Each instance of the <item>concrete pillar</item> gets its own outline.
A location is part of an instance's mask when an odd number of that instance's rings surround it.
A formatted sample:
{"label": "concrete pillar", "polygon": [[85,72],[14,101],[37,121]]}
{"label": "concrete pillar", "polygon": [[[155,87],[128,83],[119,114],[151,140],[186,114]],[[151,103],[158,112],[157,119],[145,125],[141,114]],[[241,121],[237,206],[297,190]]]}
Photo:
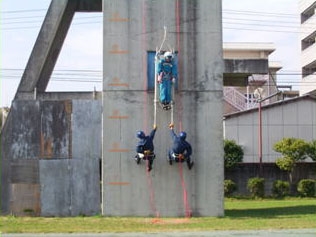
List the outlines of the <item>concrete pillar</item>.
{"label": "concrete pillar", "polygon": [[[222,100],[223,99],[222,86],[223,63],[222,50],[221,0],[198,0],[194,1],[180,0],[115,0],[103,0],[104,24],[103,113],[102,178],[102,207],[104,216],[186,216],[188,210],[194,216],[222,216],[224,212],[223,201],[223,182],[224,176],[223,165]],[[147,174],[145,162],[138,165],[134,162],[137,130],[144,130],[147,135],[152,129],[154,114],[154,92],[147,90],[147,53],[160,45],[163,37],[164,26],[168,29],[165,51],[168,45],[177,51],[179,76],[178,86],[175,96],[175,110],[174,115],[175,129],[179,132],[183,129],[188,133],[187,140],[192,144],[195,165],[191,171],[183,164],[170,166],[167,160],[167,152],[171,144],[170,132],[168,127],[172,113],[158,108],[157,121],[158,128],[154,142],[156,157],[153,170]]]}

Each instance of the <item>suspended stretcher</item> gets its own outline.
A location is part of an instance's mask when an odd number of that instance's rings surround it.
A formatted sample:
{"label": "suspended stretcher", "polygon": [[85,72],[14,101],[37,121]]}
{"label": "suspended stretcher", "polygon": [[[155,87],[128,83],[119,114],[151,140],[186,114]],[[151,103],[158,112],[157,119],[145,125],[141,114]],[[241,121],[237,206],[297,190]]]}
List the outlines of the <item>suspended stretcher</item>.
{"label": "suspended stretcher", "polygon": [[155,80],[154,103],[154,124],[156,124],[157,108],[157,104],[158,102],[162,109],[167,111],[170,110],[171,117],[170,122],[173,123],[174,103],[174,91],[175,77],[172,73],[174,72],[163,72],[159,74],[160,68],[163,64],[169,66],[169,68],[175,67],[174,70],[176,70],[176,66],[173,61],[164,61],[165,57],[165,53],[168,52],[172,58],[170,59],[174,61],[174,50],[171,50],[170,47],[166,50],[163,49],[167,36],[167,29],[168,28],[164,27],[164,36],[161,44],[159,48],[156,48],[155,61]]}

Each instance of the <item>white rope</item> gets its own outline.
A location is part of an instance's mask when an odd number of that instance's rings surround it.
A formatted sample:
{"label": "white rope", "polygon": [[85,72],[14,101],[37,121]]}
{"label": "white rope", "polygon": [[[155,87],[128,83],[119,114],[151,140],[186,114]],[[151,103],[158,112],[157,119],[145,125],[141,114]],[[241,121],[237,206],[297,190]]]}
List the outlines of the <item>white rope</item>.
{"label": "white rope", "polygon": [[157,65],[159,61],[159,55],[166,40],[167,34],[167,28],[168,27],[164,26],[164,34],[162,42],[158,50],[156,47],[155,64],[155,72],[154,93],[154,125],[158,124],[157,123],[157,105],[158,101],[157,96],[157,86],[158,88],[157,81],[158,77],[157,72]]}
{"label": "white rope", "polygon": [[164,26],[164,35],[163,40],[158,51],[156,51],[156,56],[158,53],[159,52],[160,52],[163,46],[163,45],[165,42],[167,34],[167,28],[168,27]]}
{"label": "white rope", "polygon": [[173,83],[172,86],[172,93],[171,108],[171,119],[170,123],[173,124],[174,124],[174,110],[175,102],[174,104],[175,96],[175,83]]}
{"label": "white rope", "polygon": [[157,124],[157,101],[158,103],[157,98],[157,81],[158,77],[157,72],[157,63],[159,59],[158,56],[157,52],[156,50],[155,61],[155,72],[154,81],[155,79],[154,84],[154,126],[158,125]]}
{"label": "white rope", "polygon": [[[161,44],[158,50],[156,47],[155,64],[155,76],[154,99],[154,125],[156,125],[157,121],[157,105],[158,101],[157,96],[157,90],[158,85],[157,81],[158,77],[157,66],[159,59],[159,55],[161,51],[166,40],[167,34],[167,28],[168,27],[164,26],[164,36]],[[173,83],[172,86],[172,99],[170,103],[171,103],[171,119],[170,123],[173,124],[174,124],[174,107],[175,87],[175,83]],[[168,50],[172,52],[174,55],[174,49],[171,49],[170,45],[166,45],[168,46]]]}
{"label": "white rope", "polygon": [[[172,98],[171,101],[171,119],[170,123],[173,124],[174,124],[174,114],[175,108],[174,110],[175,102],[175,85],[176,81],[173,81],[173,77],[171,80],[172,80],[172,84],[171,87],[172,85],[171,98]],[[170,49],[170,53],[171,51],[173,55],[175,55],[175,51],[173,47],[172,50],[170,47],[169,51]]]}

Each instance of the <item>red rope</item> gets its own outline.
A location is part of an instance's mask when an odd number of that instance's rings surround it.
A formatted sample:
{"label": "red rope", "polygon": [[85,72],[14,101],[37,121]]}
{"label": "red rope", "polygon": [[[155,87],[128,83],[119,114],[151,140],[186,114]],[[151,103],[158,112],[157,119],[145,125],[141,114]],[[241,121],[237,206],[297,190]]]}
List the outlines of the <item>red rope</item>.
{"label": "red rope", "polygon": [[[181,93],[182,85],[181,75],[182,69],[181,53],[180,40],[180,5],[179,0],[176,0],[175,14],[176,16],[176,38],[177,42],[178,60],[178,89]],[[178,111],[178,117],[179,125],[179,129],[182,130],[182,124],[183,108],[182,104],[181,95],[179,95],[178,98],[177,102],[176,100]]]}
{"label": "red rope", "polygon": [[183,200],[185,211],[185,216],[186,218],[190,218],[191,216],[191,212],[192,212],[190,207],[188,199],[186,186],[184,177],[183,172],[183,165],[180,161],[179,163],[179,173],[181,181],[181,184],[183,192]]}
{"label": "red rope", "polygon": [[144,94],[143,92],[144,101],[143,118],[144,118],[143,122],[144,128],[143,130],[147,132],[148,125],[147,106],[147,77],[146,75],[147,55],[145,54],[147,46],[146,41],[147,41],[146,36],[146,8],[145,1],[143,1],[142,8],[142,47],[143,55],[142,59],[143,69],[142,73],[143,81],[143,86]]}
{"label": "red rope", "polygon": [[146,166],[147,172],[146,171],[147,176],[147,179],[148,187],[150,195],[150,203],[151,209],[155,214],[156,218],[159,218],[159,212],[157,210],[155,203],[155,199],[154,190],[152,182],[152,178],[150,174],[150,172],[147,168],[149,164],[149,160],[148,159],[146,163],[147,167]]}
{"label": "red rope", "polygon": [[[176,0],[176,7],[175,11],[176,19],[176,31],[177,33],[176,37],[177,41],[178,61],[178,78],[180,78],[180,73],[182,70],[181,58],[180,35],[180,1]],[[190,216],[191,218],[191,210],[188,199],[186,186],[185,181],[183,174],[183,165],[180,161],[179,164],[179,173],[181,181],[182,191],[183,189],[183,203],[185,211],[185,217],[189,218]],[[182,130],[182,119],[183,113],[182,100],[180,99],[176,102],[178,102],[178,106],[179,110],[178,109],[179,116],[178,114],[179,120],[178,118],[179,124],[179,130]],[[178,79],[178,83],[179,91],[181,91],[182,85],[182,81]],[[180,97],[181,99],[181,94]]]}
{"label": "red rope", "polygon": [[[148,110],[147,105],[148,103],[147,85],[147,77],[146,73],[147,63],[147,55],[145,54],[147,46],[146,41],[147,43],[146,32],[146,5],[145,0],[143,0],[142,9],[142,42],[143,56],[142,60],[143,66],[143,79],[144,99],[144,108],[143,113],[144,123],[143,121],[145,131],[148,127]],[[154,187],[153,189],[152,179],[150,173],[151,172],[147,170],[147,168],[149,164],[149,160],[147,158],[146,164],[146,168],[147,182],[150,195],[150,205],[151,209],[158,219],[159,215],[159,214],[156,208],[155,202]]]}
{"label": "red rope", "polygon": [[[179,55],[180,57],[180,19],[179,4],[179,0],[177,0],[176,3],[176,26],[177,38],[177,42],[178,56],[178,60],[180,59]],[[178,63],[179,65],[179,60]]]}
{"label": "red rope", "polygon": [[[182,78],[180,76],[180,74],[182,71],[181,51],[180,42],[180,13],[179,0],[177,0],[176,3],[176,8],[175,12],[176,16],[176,39],[177,43],[176,47],[178,52],[178,78]],[[178,80],[178,83],[179,91],[182,87],[182,81],[180,80]]]}

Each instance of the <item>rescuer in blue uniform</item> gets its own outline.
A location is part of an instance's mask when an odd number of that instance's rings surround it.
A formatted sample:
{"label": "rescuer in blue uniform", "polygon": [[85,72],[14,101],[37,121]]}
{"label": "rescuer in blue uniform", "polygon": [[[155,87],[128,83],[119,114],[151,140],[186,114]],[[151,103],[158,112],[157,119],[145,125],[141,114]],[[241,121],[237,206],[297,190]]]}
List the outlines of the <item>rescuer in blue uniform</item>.
{"label": "rescuer in blue uniform", "polygon": [[152,170],[153,160],[155,159],[154,148],[153,140],[158,126],[154,125],[153,129],[149,135],[147,137],[143,131],[138,131],[137,133],[137,137],[140,139],[136,147],[136,150],[137,154],[135,157],[137,164],[140,164],[140,162],[143,158],[143,160],[148,160],[148,165],[147,170],[150,171]]}
{"label": "rescuer in blue uniform", "polygon": [[172,99],[172,84],[174,84],[177,77],[177,66],[175,62],[174,63],[173,55],[172,53],[168,51],[164,53],[163,59],[160,60],[158,64],[157,70],[158,76],[159,90],[160,88],[159,100],[161,104],[162,104],[164,109],[170,109],[170,103]]}
{"label": "rescuer in blue uniform", "polygon": [[175,125],[171,124],[169,126],[173,142],[172,147],[169,151],[169,162],[171,166],[173,161],[178,162],[182,162],[186,161],[186,162],[189,169],[190,171],[194,164],[194,163],[195,162],[191,161],[192,148],[189,142],[186,141],[186,132],[183,131],[179,133],[178,137],[174,131],[174,126]]}

